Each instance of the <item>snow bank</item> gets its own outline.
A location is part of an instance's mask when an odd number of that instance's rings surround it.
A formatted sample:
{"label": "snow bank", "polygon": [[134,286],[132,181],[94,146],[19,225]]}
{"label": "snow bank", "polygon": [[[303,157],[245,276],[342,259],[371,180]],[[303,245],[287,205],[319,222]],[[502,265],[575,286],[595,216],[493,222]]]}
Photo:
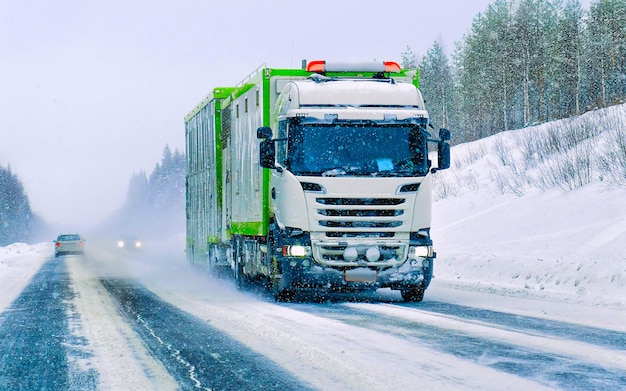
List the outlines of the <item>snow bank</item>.
{"label": "snow bank", "polygon": [[5,247],[0,247],[0,313],[8,308],[13,301],[21,292],[26,284],[30,281],[32,277],[40,268],[46,259],[53,255],[54,251],[52,242],[48,243],[46,242],[33,245],[29,245],[22,243],[15,243]]}
{"label": "snow bank", "polygon": [[556,167],[551,163],[564,156],[562,151],[539,159],[521,151],[526,148],[523,140],[534,140],[537,132],[561,132],[560,125],[578,129],[577,122],[557,122],[537,127],[501,133],[486,139],[452,147],[453,163],[451,169],[435,174],[435,202],[433,208],[432,234],[438,255],[435,272],[436,281],[477,290],[486,290],[527,295],[551,295],[560,299],[626,306],[626,188],[618,182],[607,183],[605,167],[598,163],[607,155],[605,138],[616,135],[607,124],[626,124],[626,104],[618,107],[586,114],[578,119],[586,124],[604,124],[602,128],[587,130],[587,138],[570,148],[584,148],[585,153],[589,152],[589,166],[583,169],[587,182],[570,190],[568,178],[551,183],[540,178],[546,173],[540,167]]}

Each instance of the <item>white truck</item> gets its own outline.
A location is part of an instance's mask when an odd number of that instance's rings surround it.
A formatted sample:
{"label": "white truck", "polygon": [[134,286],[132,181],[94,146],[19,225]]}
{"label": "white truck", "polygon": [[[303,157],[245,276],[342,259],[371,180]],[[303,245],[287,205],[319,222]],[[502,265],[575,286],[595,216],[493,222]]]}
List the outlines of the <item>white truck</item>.
{"label": "white truck", "polygon": [[[432,278],[435,253],[430,235],[431,215],[431,175],[450,166],[449,131],[441,128],[435,140],[428,131],[429,119],[418,85],[417,70],[404,70],[395,62],[363,63],[334,63],[314,60],[301,69],[278,69],[261,66],[235,87],[217,88],[185,118],[187,168],[186,210],[187,216],[187,238],[186,251],[189,261],[212,269],[231,268],[238,287],[254,281],[266,282],[277,300],[288,300],[301,291],[317,292],[374,290],[380,288],[399,290],[405,301],[421,301]],[[429,143],[437,145],[437,165],[429,159]]]}

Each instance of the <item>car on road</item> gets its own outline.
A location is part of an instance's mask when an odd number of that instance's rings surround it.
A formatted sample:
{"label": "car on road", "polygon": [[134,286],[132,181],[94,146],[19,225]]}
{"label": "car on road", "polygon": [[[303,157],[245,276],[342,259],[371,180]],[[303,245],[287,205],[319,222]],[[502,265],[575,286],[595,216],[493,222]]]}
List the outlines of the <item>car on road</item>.
{"label": "car on road", "polygon": [[58,257],[62,255],[73,254],[84,255],[85,247],[85,239],[78,234],[72,233],[68,234],[61,234],[53,241],[55,245],[55,257]]}
{"label": "car on road", "polygon": [[117,242],[118,249],[125,250],[138,250],[142,248],[142,243],[140,239],[136,235],[132,234],[125,234],[121,235]]}

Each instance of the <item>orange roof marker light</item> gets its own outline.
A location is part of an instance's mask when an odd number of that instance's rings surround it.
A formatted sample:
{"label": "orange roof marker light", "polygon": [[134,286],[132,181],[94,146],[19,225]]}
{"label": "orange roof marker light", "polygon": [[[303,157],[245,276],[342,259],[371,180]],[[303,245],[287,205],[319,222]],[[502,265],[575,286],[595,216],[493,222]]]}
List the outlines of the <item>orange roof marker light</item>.
{"label": "orange roof marker light", "polygon": [[327,62],[324,60],[315,60],[308,63],[306,70],[309,72],[318,72],[322,73],[327,72],[384,72],[397,73],[401,72],[401,67],[398,63],[393,61],[375,62],[360,62],[356,63],[334,62]]}

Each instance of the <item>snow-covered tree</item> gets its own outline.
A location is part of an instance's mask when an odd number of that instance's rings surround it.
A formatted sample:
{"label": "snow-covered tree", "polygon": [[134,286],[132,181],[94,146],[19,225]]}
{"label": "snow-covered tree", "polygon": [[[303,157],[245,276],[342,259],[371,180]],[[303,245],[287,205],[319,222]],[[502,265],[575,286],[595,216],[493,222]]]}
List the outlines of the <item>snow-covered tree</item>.
{"label": "snow-covered tree", "polygon": [[413,51],[409,45],[407,45],[405,49],[401,54],[401,66],[405,69],[415,69],[417,66],[417,58]]}
{"label": "snow-covered tree", "polygon": [[420,71],[420,86],[425,99],[427,102],[426,106],[429,111],[430,121],[437,127],[450,127],[450,118],[453,114],[453,107],[455,100],[453,74],[449,61],[443,50],[442,46],[439,42],[435,42],[422,59],[419,67]]}
{"label": "snow-covered tree", "polygon": [[11,171],[10,167],[6,169],[0,166],[0,246],[4,246],[16,242],[24,242],[28,241],[30,235],[32,219],[33,218],[28,198],[25,193],[23,186],[19,179]]}

